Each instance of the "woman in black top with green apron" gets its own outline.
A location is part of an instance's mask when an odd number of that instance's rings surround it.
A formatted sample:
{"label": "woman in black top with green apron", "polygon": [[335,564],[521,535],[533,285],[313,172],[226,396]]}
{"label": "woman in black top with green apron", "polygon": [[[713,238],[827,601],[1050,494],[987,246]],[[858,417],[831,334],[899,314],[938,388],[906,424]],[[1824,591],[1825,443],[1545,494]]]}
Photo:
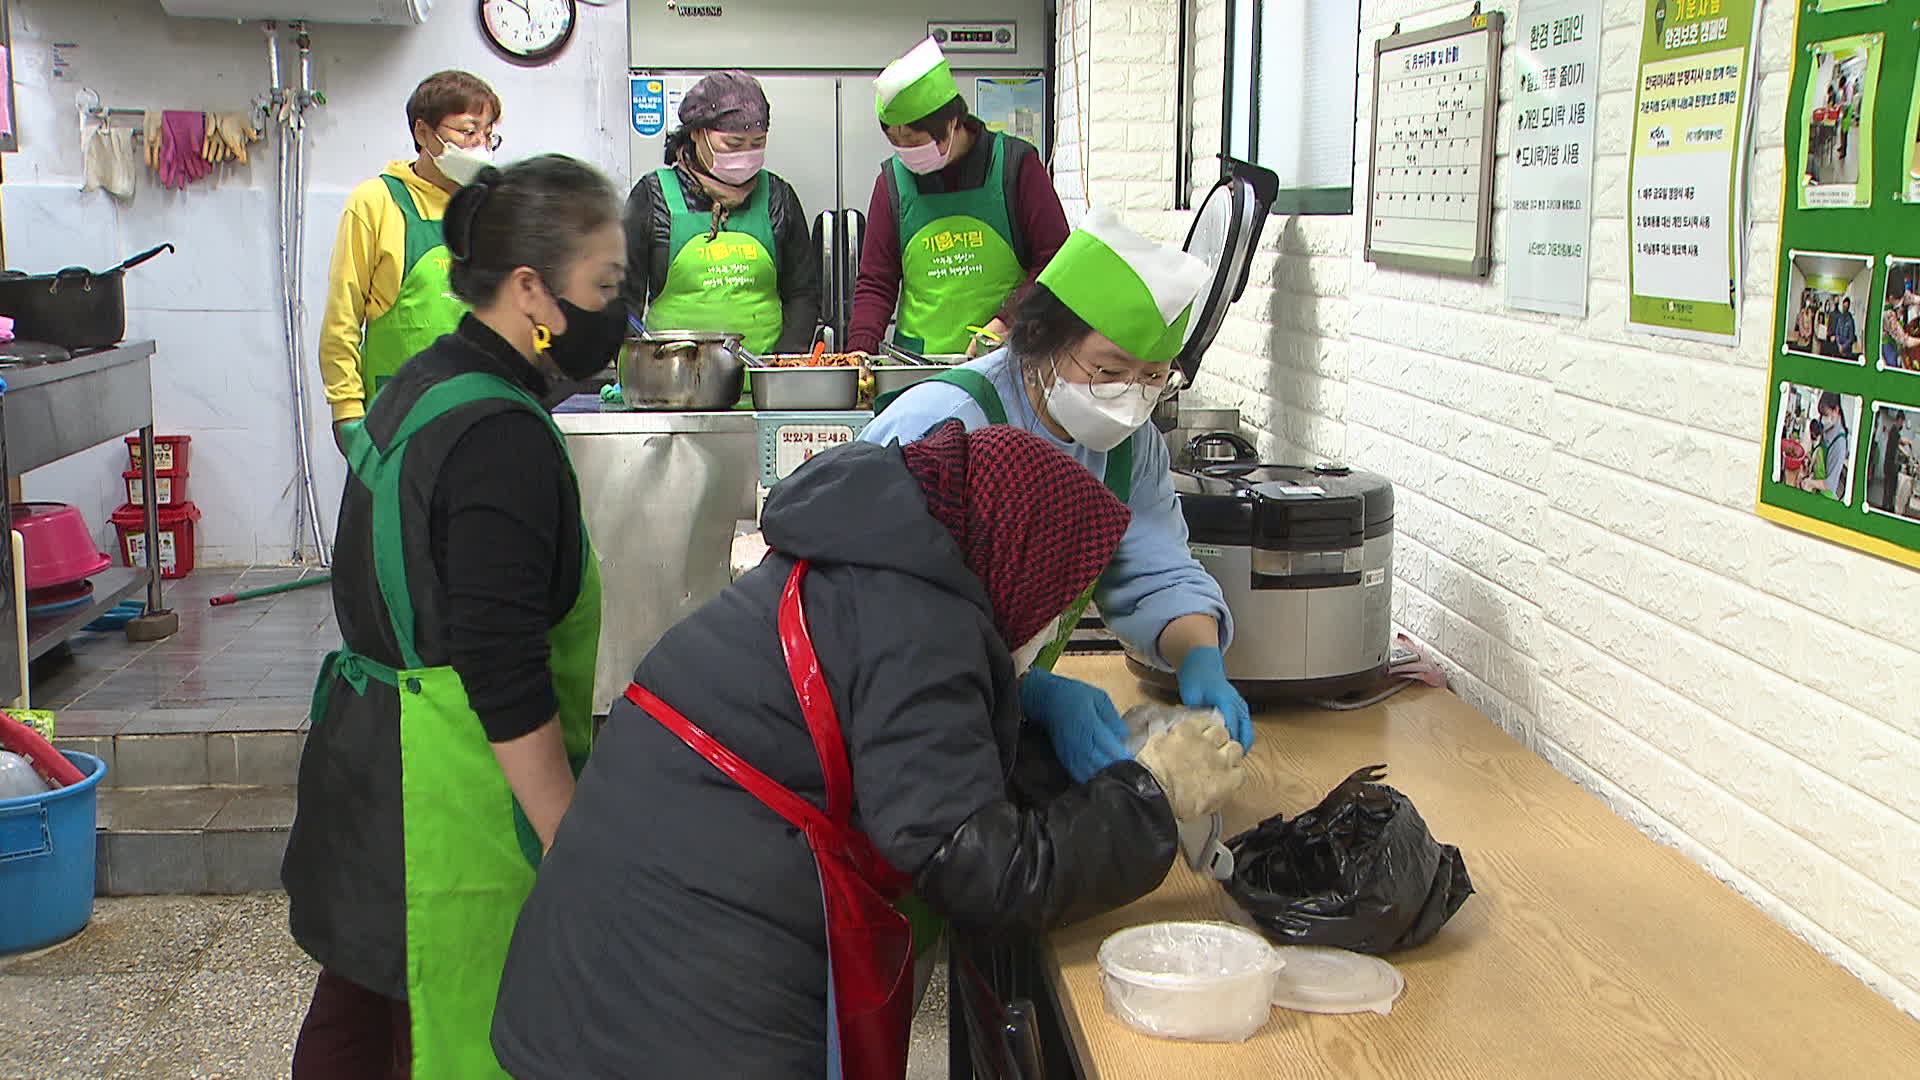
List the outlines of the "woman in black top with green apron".
{"label": "woman in black top with green apron", "polygon": [[811,344],[821,306],[820,268],[813,252],[808,219],[790,184],[764,168],[771,110],[759,82],[742,71],[710,73],[687,92],[677,111],[681,127],[668,136],[665,166],[640,178],[625,205],[628,251],[626,298],[651,329],[740,332],[746,347],[755,353],[802,352]]}
{"label": "woman in black top with green apron", "polygon": [[312,726],[300,767],[297,812],[283,866],[293,937],[323,968],[293,1059],[294,1079],[399,1075],[466,1078],[502,1075],[487,1041],[494,999],[513,923],[571,795],[591,740],[591,691],[599,633],[600,581],[564,442],[541,403],[553,379],[591,376],[612,361],[625,330],[625,305],[618,299],[625,249],[616,193],[596,170],[569,158],[550,155],[482,173],[453,196],[445,221],[453,290],[474,308],[457,327],[407,362],[344,437],[351,470],[339,518],[333,593],[344,644],[329,657],[315,691]]}

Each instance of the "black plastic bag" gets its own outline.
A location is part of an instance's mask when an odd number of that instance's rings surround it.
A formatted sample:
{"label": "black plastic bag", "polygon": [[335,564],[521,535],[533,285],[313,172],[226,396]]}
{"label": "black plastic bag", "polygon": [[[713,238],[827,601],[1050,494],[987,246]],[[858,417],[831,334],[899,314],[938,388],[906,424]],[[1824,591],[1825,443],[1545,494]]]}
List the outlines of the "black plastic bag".
{"label": "black plastic bag", "polygon": [[1288,821],[1278,815],[1229,841],[1236,869],[1224,887],[1264,930],[1286,944],[1336,947],[1376,955],[1424,944],[1444,925],[1474,891],[1458,848],[1438,843],[1407,796],[1381,782],[1386,766],[1371,766],[1354,772],[1315,807]]}

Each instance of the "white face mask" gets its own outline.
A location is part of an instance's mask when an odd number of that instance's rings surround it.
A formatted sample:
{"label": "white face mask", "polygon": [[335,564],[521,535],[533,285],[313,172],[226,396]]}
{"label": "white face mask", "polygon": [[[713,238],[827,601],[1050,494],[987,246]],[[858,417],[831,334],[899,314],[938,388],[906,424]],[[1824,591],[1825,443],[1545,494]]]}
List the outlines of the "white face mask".
{"label": "white face mask", "polygon": [[1158,394],[1141,385],[1129,386],[1114,398],[1095,397],[1090,385],[1067,380],[1056,373],[1052,386],[1046,392],[1045,403],[1049,412],[1077,443],[1096,451],[1109,451],[1124,441],[1149,420],[1158,402]]}
{"label": "white face mask", "polygon": [[461,186],[469,184],[485,168],[494,163],[492,151],[484,146],[473,149],[464,148],[443,140],[443,151],[433,158],[434,164],[448,179]]}
{"label": "white face mask", "polygon": [[1050,621],[1031,639],[1012,653],[1016,678],[1023,675],[1030,670],[1035,660],[1056,635],[1059,618]]}

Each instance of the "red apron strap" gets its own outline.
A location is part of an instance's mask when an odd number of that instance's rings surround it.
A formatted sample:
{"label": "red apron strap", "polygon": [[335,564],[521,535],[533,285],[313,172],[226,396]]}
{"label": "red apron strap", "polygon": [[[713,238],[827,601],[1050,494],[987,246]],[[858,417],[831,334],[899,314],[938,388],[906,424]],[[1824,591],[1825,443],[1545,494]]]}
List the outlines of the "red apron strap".
{"label": "red apron strap", "polygon": [[807,560],[797,560],[785,586],[778,614],[778,628],[784,658],[819,760],[827,796],[826,815],[834,824],[844,827],[850,822],[852,789],[848,757],[838,717],[814,649],[803,604],[801,585],[811,566]]}
{"label": "red apron strap", "polygon": [[695,751],[791,824],[811,836],[822,826],[830,825],[817,808],[761,772],[645,688],[631,683],[623,696],[679,737]]}

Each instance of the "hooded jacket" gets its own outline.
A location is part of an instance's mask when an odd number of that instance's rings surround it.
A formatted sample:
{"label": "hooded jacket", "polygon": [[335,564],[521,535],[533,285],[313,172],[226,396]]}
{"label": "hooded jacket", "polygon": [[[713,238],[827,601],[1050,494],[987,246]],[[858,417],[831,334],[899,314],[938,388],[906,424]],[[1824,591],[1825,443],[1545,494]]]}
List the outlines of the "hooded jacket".
{"label": "hooded jacket", "polygon": [[[817,652],[845,734],[854,787],[854,821],[930,906],[973,934],[1041,931],[1128,903],[1159,885],[1178,844],[1172,813],[1152,774],[1131,760],[1113,765],[1085,785],[1070,787],[1042,734],[1023,726],[1012,660],[992,621],[985,590],[927,504],[898,447],[854,444],[816,458],[768,496],[762,527],[776,554],[667,634],[639,666],[634,678],[771,778],[818,805],[825,803],[820,768],[781,656],[775,625],[779,596],[797,557],[813,564],[802,591]],[[519,1077],[826,1076],[829,982],[817,872],[802,835],[624,698],[609,719],[517,927],[496,1013],[493,1044],[503,1066]]]}

